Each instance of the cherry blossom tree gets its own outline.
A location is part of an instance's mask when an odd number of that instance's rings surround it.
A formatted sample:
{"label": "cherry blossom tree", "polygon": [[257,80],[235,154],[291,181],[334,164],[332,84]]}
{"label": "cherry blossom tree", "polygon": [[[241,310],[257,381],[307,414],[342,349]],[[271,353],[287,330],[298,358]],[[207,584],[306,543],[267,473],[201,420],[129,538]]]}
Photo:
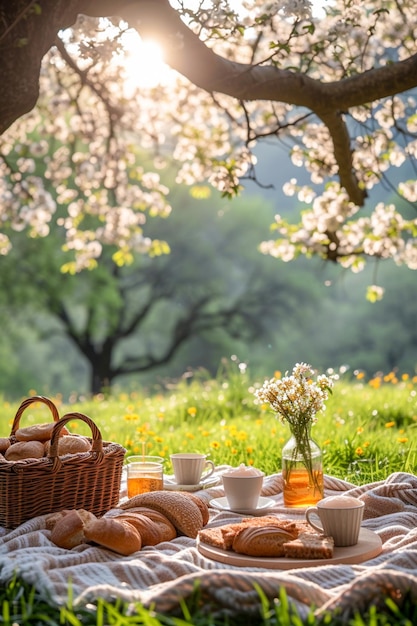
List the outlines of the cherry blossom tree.
{"label": "cherry blossom tree", "polygon": [[[225,0],[177,0],[171,4],[166,0],[37,0],[2,1],[0,126],[3,137],[0,153],[5,156],[19,116],[33,108],[39,97],[38,80],[44,55],[55,45],[62,63],[73,69],[78,79],[61,81],[61,97],[46,104],[52,110],[68,107],[70,86],[89,93],[113,127],[118,125],[127,133],[154,147],[158,160],[170,153],[179,164],[178,181],[194,184],[208,181],[224,195],[238,194],[246,178],[256,178],[256,162],[253,152],[258,143],[268,140],[284,141],[295,167],[302,167],[310,176],[310,185],[299,184],[294,176],[283,189],[288,194],[296,194],[305,207],[298,224],[277,215],[274,225],[276,237],[262,244],[261,251],[288,261],[301,254],[317,255],[358,272],[368,259],[388,259],[417,270],[415,159],[417,155],[416,85],[417,79],[416,25],[413,0],[328,0],[319,15],[315,15],[309,0],[243,0],[239,3]],[[142,37],[155,37],[164,45],[166,62],[178,73],[178,82],[130,96],[130,106],[121,108],[123,64],[113,62],[123,46],[122,32],[133,27]],[[54,209],[37,180],[31,201],[19,208],[10,201],[1,208],[3,222],[12,221],[13,210],[18,221],[33,224],[30,214],[37,211],[38,234],[45,234]],[[69,204],[77,214],[59,218],[80,252],[87,245],[77,227],[86,206]],[[95,197],[96,218],[112,224],[120,218],[107,216],[108,203]],[[387,201],[370,204],[368,194],[376,185],[387,185]],[[392,171],[407,164],[409,176],[393,187]],[[114,227],[88,232],[90,249]],[[101,88],[101,76],[117,73],[112,90]],[[117,178],[109,165],[109,187],[118,191]],[[129,234],[120,241],[121,249],[128,250],[133,238]],[[2,251],[6,253],[10,242],[3,233]],[[1,195],[16,194],[16,190],[3,186]],[[376,300],[381,294],[376,286],[369,293]],[[121,199],[120,204],[129,209],[130,197]],[[90,108],[93,144],[95,118]]]}

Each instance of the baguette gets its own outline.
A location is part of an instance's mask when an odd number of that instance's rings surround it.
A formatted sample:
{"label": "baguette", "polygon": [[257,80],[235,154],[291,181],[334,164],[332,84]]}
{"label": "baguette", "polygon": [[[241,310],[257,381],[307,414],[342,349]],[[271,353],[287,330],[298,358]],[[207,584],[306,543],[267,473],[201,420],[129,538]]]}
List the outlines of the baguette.
{"label": "baguette", "polygon": [[84,531],[86,540],[94,542],[101,546],[109,549],[123,556],[127,556],[141,550],[142,544],[141,536],[138,531],[132,524],[127,521],[119,521],[115,518],[101,518],[86,524]]}
{"label": "baguette", "polygon": [[53,524],[51,535],[51,541],[59,547],[69,549],[85,543],[86,539],[84,530],[87,523],[97,519],[93,513],[81,509],[77,510],[63,511],[62,514],[54,514],[48,517],[46,521],[47,528]]}

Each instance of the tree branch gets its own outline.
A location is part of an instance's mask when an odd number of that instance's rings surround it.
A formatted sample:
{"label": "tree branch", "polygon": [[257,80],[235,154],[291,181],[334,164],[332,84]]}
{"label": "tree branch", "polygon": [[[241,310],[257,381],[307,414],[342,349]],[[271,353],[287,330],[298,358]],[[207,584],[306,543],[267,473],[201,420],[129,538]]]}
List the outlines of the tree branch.
{"label": "tree branch", "polygon": [[[53,44],[59,30],[74,23],[79,13],[95,16],[117,16],[125,20],[144,37],[151,36],[159,39],[166,50],[167,63],[197,86],[210,93],[219,92],[242,101],[265,100],[280,102],[307,108],[316,114],[327,127],[332,138],[341,183],[346,189],[351,200],[359,205],[363,204],[365,196],[359,185],[353,170],[349,135],[341,114],[342,111],[417,87],[417,53],[404,60],[336,81],[326,83],[311,78],[304,74],[275,67],[240,63],[221,57],[212,50],[191,31],[167,0],[38,0],[40,11],[30,11],[32,0],[0,0],[0,9],[5,27],[0,34],[0,59],[2,57],[0,107],[0,133],[4,132],[16,119],[35,105],[38,95],[38,79],[42,57]],[[23,13],[26,19],[19,19]]]}

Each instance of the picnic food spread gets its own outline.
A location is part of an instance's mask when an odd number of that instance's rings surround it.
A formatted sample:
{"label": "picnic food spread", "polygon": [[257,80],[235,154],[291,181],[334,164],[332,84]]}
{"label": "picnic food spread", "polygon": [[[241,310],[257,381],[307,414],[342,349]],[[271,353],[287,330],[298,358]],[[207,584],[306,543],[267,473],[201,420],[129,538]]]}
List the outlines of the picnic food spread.
{"label": "picnic food spread", "polygon": [[292,521],[273,515],[255,518],[245,518],[240,522],[213,528],[204,528],[209,518],[208,508],[204,501],[193,494],[178,492],[162,492],[158,491],[140,495],[130,500],[108,517],[99,518],[90,512],[83,509],[63,511],[47,516],[46,526],[51,532],[51,540],[57,546],[68,549],[91,542],[125,556],[132,554],[146,546],[154,546],[165,541],[170,541],[181,535],[199,539],[208,545],[246,555],[260,557],[280,557],[314,559],[332,559],[334,543],[331,537],[324,537],[315,532],[304,522]]}
{"label": "picnic food spread", "polygon": [[[9,473],[15,491],[32,484],[39,463],[54,462],[47,466],[48,471],[39,475],[46,480],[43,490],[60,496],[38,507],[38,494],[24,490],[25,496],[31,495],[31,506],[9,522],[10,527],[15,527],[24,521],[40,514],[46,514],[45,526],[50,532],[50,539],[57,546],[67,550],[88,544],[109,549],[117,554],[128,556],[147,546],[153,546],[182,537],[195,539],[200,543],[234,554],[253,557],[324,560],[333,558],[334,539],[311,528],[306,521],[293,521],[275,514],[246,518],[234,523],[216,527],[207,527],[210,517],[207,501],[188,491],[153,491],[140,494],[121,503],[117,499],[119,495],[121,467],[125,450],[117,444],[102,441],[100,432],[90,418],[78,413],[70,413],[60,419],[56,408],[49,399],[37,396],[23,402],[16,415],[10,438],[0,441],[0,449],[7,466],[12,466],[14,461],[23,461],[30,474],[16,473],[20,481],[15,485],[15,472]],[[22,412],[33,402],[45,402],[51,411],[55,421],[22,428],[19,423]],[[92,438],[70,433],[65,425],[71,419],[81,419],[91,428]],[[241,465],[236,468],[229,468],[226,474],[238,478],[264,476],[258,469]],[[114,492],[110,500],[94,503],[93,498],[97,493],[102,497],[111,486]],[[69,499],[69,484],[73,484],[74,471],[82,481]],[[114,447],[115,456],[113,468],[108,464]],[[75,460],[75,464],[65,465],[70,457]],[[106,466],[108,476],[102,475]],[[8,525],[6,513],[4,527]]]}
{"label": "picnic food spread", "polygon": [[311,559],[330,559],[333,555],[334,543],[332,537],[326,537],[315,532],[304,522],[287,520],[277,516],[270,515],[256,518],[245,518],[240,522],[209,529],[202,529],[199,533],[199,540],[204,543],[223,550],[256,557],[281,557]]}
{"label": "picnic food spread", "polygon": [[70,549],[82,544],[92,542],[126,556],[135,552],[147,545],[156,545],[164,541],[169,541],[181,535],[194,538],[208,521],[209,516],[208,506],[199,498],[192,494],[157,491],[139,495],[131,499],[110,516],[99,518],[90,512],[83,509],[68,510],[52,514],[46,519],[46,526],[51,532],[51,540],[59,547]]}

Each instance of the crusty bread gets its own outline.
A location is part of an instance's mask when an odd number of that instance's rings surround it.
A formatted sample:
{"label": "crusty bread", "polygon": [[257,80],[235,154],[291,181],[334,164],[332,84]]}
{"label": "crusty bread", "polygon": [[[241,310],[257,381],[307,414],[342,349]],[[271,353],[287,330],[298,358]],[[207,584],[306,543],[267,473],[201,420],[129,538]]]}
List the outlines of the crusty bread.
{"label": "crusty bread", "polygon": [[5,452],[4,457],[9,461],[16,461],[26,459],[37,459],[41,458],[45,455],[45,451],[44,444],[38,441],[20,441],[11,445]]}
{"label": "crusty bread", "polygon": [[[51,539],[58,547],[70,549],[85,542],[86,540],[84,529],[87,522],[91,522],[97,519],[93,513],[81,509],[77,510],[63,511],[60,518],[59,513],[55,514],[56,520],[51,532]],[[50,517],[47,526],[53,523],[54,518]]]}
{"label": "crusty bread", "polygon": [[284,556],[289,558],[308,559],[331,559],[333,555],[334,542],[332,537],[325,537],[309,532],[305,533],[301,533],[298,538],[283,544]]}
{"label": "crusty bread", "polygon": [[259,527],[270,526],[288,532],[290,537],[294,538],[298,536],[297,524],[289,520],[270,515],[271,516],[265,516],[249,518],[243,518],[241,522],[229,524],[215,528],[205,528],[199,532],[200,541],[224,550],[231,550],[236,536],[244,529],[248,527]]}
{"label": "crusty bread", "polygon": [[127,521],[133,525],[139,532],[142,538],[142,545],[156,545],[165,541],[170,541],[178,536],[174,527],[165,516],[157,512],[153,511],[152,516],[148,516],[145,509],[144,513],[132,512],[126,512],[115,518],[118,521]]}
{"label": "crusty bread", "polygon": [[284,543],[294,539],[294,535],[285,530],[273,525],[266,525],[264,526],[248,526],[238,531],[234,538],[232,546],[233,551],[239,553],[259,557],[280,557],[284,556]]}
{"label": "crusty bread", "polygon": [[206,502],[201,498],[197,495],[191,492],[180,492],[189,498],[199,507],[203,520],[203,526],[205,526],[209,521],[210,514],[209,509]]}
{"label": "crusty bread", "polygon": [[239,522],[214,528],[205,528],[199,531],[199,538],[201,542],[220,549],[256,557],[281,557],[311,559],[323,559],[332,558],[334,541],[331,537],[322,537],[314,531],[303,521],[297,522],[270,515],[256,518],[246,518]]}
{"label": "crusty bread", "polygon": [[4,454],[6,450],[10,447],[11,443],[9,438],[3,437],[1,437],[0,440],[0,453]]}
{"label": "crusty bread", "polygon": [[92,542],[123,555],[128,555],[141,549],[142,541],[139,532],[127,521],[118,521],[114,518],[103,518],[99,519],[92,513],[83,509],[64,511],[48,516],[46,523],[47,528],[52,526],[51,535],[51,541],[60,548],[71,549],[85,543]]}
{"label": "crusty bread", "polygon": [[45,519],[45,525],[46,529],[52,531],[55,526],[59,520],[60,521],[69,511],[70,510],[64,510],[56,512],[55,512],[48,515]]}
{"label": "crusty bread", "polygon": [[[91,451],[91,444],[88,438],[80,435],[65,435],[67,436],[60,437],[58,443],[58,456],[62,456],[68,454],[73,454],[87,452]],[[45,442],[45,449],[47,455],[50,451],[50,441]]]}
{"label": "crusty bread", "polygon": [[140,507],[127,510],[114,518],[118,520],[123,519],[133,524],[139,531],[142,537],[142,545],[154,545],[166,541],[170,541],[178,536],[175,528],[165,515],[155,510],[144,507]]}
{"label": "crusty bread", "polygon": [[132,508],[143,507],[149,508],[159,512],[166,516],[176,529],[178,533],[192,538],[196,538],[199,530],[203,529],[203,518],[199,506],[190,498],[185,495],[181,492],[155,491],[137,495],[121,505],[121,509],[128,510]]}
{"label": "crusty bread", "polygon": [[124,556],[130,555],[140,550],[142,546],[141,536],[135,527],[127,521],[119,521],[115,518],[102,518],[86,524],[84,530],[86,539],[107,548]]}
{"label": "crusty bread", "polygon": [[[52,435],[52,431],[56,423],[57,422],[50,422],[46,423],[43,423],[17,429],[15,435],[17,441],[36,441],[45,442],[50,439]],[[63,425],[60,431],[60,436],[66,435],[70,433]]]}

